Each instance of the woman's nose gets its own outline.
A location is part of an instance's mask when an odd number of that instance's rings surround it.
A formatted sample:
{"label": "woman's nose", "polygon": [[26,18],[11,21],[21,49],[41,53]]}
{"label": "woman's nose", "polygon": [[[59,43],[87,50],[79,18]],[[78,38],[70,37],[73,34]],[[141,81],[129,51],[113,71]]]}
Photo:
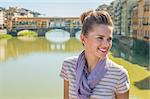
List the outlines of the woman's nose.
{"label": "woman's nose", "polygon": [[105,47],[109,47],[110,43],[108,40],[103,40],[103,46]]}

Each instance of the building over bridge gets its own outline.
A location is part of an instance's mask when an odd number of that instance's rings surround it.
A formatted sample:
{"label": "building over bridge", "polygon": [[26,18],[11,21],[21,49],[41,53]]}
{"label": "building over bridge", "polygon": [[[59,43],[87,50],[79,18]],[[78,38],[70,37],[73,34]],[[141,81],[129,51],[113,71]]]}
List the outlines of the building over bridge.
{"label": "building over bridge", "polygon": [[70,36],[74,36],[76,32],[80,30],[81,28],[81,24],[79,18],[80,17],[48,17],[46,18],[36,17],[37,18],[33,17],[31,18],[27,17],[15,17],[17,18],[13,18],[10,22],[9,20],[9,25],[7,26],[9,34],[16,35],[18,34],[16,33],[22,30],[32,30],[38,32],[39,37],[40,36],[44,36],[46,32],[47,32],[52,29],[62,29],[70,33]]}

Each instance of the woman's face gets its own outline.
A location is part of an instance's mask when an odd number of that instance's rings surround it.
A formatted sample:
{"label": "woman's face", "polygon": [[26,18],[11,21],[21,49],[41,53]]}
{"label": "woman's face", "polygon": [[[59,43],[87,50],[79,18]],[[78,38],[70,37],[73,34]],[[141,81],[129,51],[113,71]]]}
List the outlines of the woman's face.
{"label": "woman's face", "polygon": [[93,55],[99,58],[102,58],[106,56],[112,45],[112,36],[113,28],[111,26],[105,25],[99,24],[101,25],[94,25],[91,31],[89,31],[87,36],[85,36],[81,34],[81,39],[84,44],[85,50],[88,54],[93,56]]}

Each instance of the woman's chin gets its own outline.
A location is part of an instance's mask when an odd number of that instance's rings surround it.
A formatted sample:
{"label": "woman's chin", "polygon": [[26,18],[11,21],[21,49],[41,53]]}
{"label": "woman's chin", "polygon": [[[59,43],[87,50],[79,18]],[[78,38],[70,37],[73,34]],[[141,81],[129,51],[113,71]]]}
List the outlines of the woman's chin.
{"label": "woman's chin", "polygon": [[101,52],[103,53],[98,53],[98,56],[101,58],[105,58],[106,57],[108,53],[105,53]]}

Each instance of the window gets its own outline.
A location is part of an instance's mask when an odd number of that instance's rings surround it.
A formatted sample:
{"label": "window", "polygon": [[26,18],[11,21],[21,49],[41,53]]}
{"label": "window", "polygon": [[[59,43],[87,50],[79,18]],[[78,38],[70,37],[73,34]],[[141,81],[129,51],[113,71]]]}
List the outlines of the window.
{"label": "window", "polygon": [[150,8],[150,0],[145,0],[144,8],[144,12],[149,12]]}

